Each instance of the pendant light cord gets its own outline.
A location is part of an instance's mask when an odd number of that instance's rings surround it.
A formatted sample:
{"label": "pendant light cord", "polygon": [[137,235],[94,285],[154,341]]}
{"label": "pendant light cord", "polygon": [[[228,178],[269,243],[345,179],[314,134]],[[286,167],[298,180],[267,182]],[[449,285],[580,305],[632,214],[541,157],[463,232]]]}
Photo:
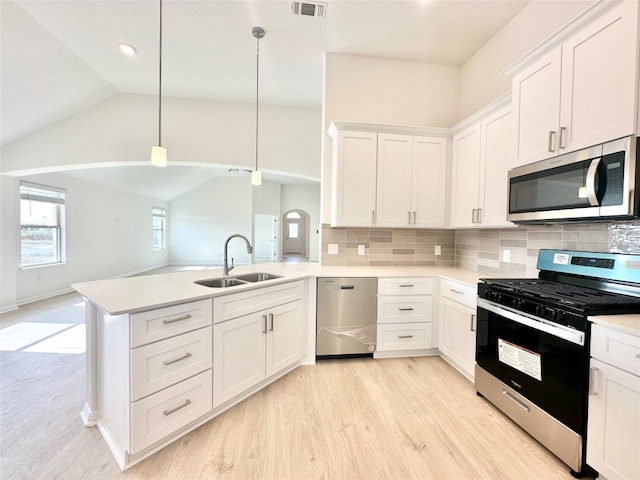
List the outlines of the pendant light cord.
{"label": "pendant light cord", "polygon": [[255,154],[256,158],[256,166],[255,170],[258,171],[258,130],[259,108],[259,48],[260,39],[258,36],[257,40],[256,61],[256,140],[255,144],[256,152]]}
{"label": "pendant light cord", "polygon": [[160,0],[159,21],[159,85],[158,108],[158,146],[161,146],[161,127],[162,123],[161,119],[162,115],[162,37],[163,39],[162,30],[162,0]]}

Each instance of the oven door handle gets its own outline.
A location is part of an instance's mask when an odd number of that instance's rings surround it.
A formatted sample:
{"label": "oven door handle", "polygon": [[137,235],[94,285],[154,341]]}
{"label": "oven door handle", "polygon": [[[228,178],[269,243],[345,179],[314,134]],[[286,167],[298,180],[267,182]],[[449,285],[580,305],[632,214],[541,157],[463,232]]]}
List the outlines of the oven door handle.
{"label": "oven door handle", "polygon": [[563,339],[578,345],[584,346],[585,334],[579,331],[552,325],[535,318],[527,316],[520,312],[514,311],[505,307],[496,305],[481,298],[478,298],[477,303],[478,308],[482,308],[501,316],[516,322]]}

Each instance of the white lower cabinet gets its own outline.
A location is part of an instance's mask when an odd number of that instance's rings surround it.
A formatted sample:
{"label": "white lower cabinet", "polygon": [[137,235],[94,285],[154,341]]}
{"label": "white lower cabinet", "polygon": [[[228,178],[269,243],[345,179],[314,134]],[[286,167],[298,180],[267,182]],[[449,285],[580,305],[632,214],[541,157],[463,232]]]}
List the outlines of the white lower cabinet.
{"label": "white lower cabinet", "polygon": [[377,341],[375,354],[376,358],[427,354],[433,347],[433,299],[432,295],[433,279],[429,278],[378,278]]}
{"label": "white lower cabinet", "polygon": [[640,336],[619,331],[594,324],[592,328],[588,417],[587,446],[587,463],[599,472],[601,478],[609,480],[636,480],[640,478]]}
{"label": "white lower cabinet", "polygon": [[440,290],[438,326],[438,346],[443,358],[468,378],[473,380],[475,368],[476,328],[477,324],[476,311],[476,299],[477,291],[476,287],[447,280],[442,280]]}
{"label": "white lower cabinet", "polygon": [[[291,288],[281,289],[275,287],[272,292],[263,292],[261,300],[254,303],[254,309],[266,305],[274,305],[215,324],[213,332],[213,363],[214,367],[213,400],[214,408],[244,393],[264,380],[282,371],[298,362],[304,356],[304,303],[302,299],[282,304],[283,299],[289,299],[292,292]],[[214,299],[214,310],[225,311],[225,306],[215,304],[242,305],[244,311],[253,302],[249,297],[243,302],[234,295]],[[302,282],[298,282],[300,292],[302,292]]]}

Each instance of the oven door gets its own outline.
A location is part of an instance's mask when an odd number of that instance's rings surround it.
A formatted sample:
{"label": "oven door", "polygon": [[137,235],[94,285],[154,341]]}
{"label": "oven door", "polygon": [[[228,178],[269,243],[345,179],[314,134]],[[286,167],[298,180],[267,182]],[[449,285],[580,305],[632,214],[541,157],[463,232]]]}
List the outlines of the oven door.
{"label": "oven door", "polygon": [[479,366],[575,432],[583,434],[585,429],[588,369],[588,356],[585,346],[585,333],[558,325],[553,324],[479,298],[477,314],[476,361]]}

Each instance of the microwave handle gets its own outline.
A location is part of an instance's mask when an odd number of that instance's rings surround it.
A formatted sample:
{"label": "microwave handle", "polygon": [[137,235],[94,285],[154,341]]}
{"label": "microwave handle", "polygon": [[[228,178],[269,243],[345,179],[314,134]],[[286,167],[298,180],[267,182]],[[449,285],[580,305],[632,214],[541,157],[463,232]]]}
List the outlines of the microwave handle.
{"label": "microwave handle", "polygon": [[586,186],[587,197],[591,206],[599,206],[599,202],[597,197],[596,186],[596,177],[599,166],[601,162],[601,157],[592,159],[586,175]]}

